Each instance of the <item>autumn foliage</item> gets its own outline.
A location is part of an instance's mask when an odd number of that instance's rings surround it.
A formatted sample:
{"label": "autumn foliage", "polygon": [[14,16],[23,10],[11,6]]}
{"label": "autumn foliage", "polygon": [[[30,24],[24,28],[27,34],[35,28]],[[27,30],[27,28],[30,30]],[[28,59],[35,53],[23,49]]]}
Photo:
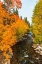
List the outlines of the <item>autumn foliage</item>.
{"label": "autumn foliage", "polygon": [[34,9],[33,15],[32,18],[32,30],[35,36],[34,42],[36,43],[40,43],[38,44],[42,43],[42,0],[39,0]]}
{"label": "autumn foliage", "polygon": [[14,7],[18,8],[18,9],[22,7],[22,4],[20,0],[4,0],[4,2],[8,5],[5,5],[9,7],[7,8],[14,8]]}
{"label": "autumn foliage", "polygon": [[[12,52],[11,46],[15,45],[20,38],[22,38],[22,37],[26,32],[27,34],[27,31],[29,28],[27,24],[24,20],[21,20],[19,16],[15,15],[14,13],[10,14],[11,13],[7,11],[3,5],[4,5],[1,1],[0,3],[0,49],[3,53],[3,54],[6,58],[6,59],[10,58],[10,56]],[[19,1],[17,0],[12,0],[17,2]],[[5,0],[8,1],[10,0]],[[13,4],[13,3],[12,2],[12,4]]]}

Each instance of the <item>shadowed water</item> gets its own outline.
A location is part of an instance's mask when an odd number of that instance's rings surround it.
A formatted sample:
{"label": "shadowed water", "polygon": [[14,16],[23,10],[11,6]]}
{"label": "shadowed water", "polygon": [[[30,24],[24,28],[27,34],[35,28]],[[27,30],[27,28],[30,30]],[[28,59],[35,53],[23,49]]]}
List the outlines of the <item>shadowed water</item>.
{"label": "shadowed water", "polygon": [[13,56],[11,60],[11,64],[42,64],[42,56],[38,55],[40,54],[35,53],[34,49],[32,47],[33,42],[32,37],[34,37],[30,34],[29,33],[26,37],[25,35],[25,38],[17,43],[16,45],[12,47],[13,49]]}

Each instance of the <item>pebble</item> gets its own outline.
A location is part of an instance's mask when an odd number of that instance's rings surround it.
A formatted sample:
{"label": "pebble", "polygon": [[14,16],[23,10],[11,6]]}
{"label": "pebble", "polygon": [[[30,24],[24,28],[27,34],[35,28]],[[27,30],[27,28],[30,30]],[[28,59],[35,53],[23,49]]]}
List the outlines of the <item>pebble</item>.
{"label": "pebble", "polygon": [[27,57],[26,58],[30,56],[26,55],[23,57]]}

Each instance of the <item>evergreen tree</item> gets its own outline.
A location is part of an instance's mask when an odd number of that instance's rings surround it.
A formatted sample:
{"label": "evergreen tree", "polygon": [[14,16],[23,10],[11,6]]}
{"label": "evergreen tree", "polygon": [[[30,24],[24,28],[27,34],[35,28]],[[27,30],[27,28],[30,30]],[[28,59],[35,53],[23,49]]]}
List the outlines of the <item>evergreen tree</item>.
{"label": "evergreen tree", "polygon": [[25,21],[28,25],[30,28],[30,24],[28,20],[27,21],[27,17],[24,18]]}
{"label": "evergreen tree", "polygon": [[17,15],[19,15],[17,7],[15,11],[15,9],[13,9],[13,13]]}
{"label": "evergreen tree", "polygon": [[22,21],[22,16],[20,16],[20,17]]}

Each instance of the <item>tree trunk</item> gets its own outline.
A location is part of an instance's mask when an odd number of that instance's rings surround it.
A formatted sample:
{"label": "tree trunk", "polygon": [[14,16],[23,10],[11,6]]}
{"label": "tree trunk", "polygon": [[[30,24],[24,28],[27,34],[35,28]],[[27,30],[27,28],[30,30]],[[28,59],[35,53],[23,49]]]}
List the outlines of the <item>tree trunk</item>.
{"label": "tree trunk", "polygon": [[4,54],[0,53],[0,64],[10,64],[10,59],[7,61],[5,60],[3,55]]}

